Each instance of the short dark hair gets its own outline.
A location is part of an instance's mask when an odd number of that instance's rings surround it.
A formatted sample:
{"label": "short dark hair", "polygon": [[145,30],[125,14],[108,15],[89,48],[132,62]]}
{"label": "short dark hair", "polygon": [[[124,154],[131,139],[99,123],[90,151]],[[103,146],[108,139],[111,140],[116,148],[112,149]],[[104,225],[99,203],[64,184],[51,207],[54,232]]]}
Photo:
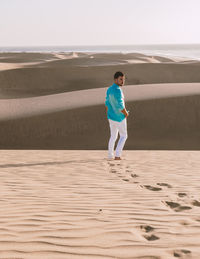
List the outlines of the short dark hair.
{"label": "short dark hair", "polygon": [[114,79],[116,79],[120,76],[124,76],[124,75],[121,71],[117,71],[114,75]]}

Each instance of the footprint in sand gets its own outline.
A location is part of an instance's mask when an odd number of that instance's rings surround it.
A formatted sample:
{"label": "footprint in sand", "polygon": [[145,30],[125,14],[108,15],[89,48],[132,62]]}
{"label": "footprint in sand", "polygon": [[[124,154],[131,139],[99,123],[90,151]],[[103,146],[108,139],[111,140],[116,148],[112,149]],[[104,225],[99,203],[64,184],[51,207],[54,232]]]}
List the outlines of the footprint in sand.
{"label": "footprint in sand", "polygon": [[136,174],[131,174],[131,177],[135,178],[138,177],[140,177]]}
{"label": "footprint in sand", "polygon": [[[130,176],[133,178],[140,177],[136,174],[134,174],[132,173]],[[126,168],[126,172],[132,172],[131,170],[127,170]],[[138,182],[132,182],[135,183],[140,183]],[[129,181],[129,179],[126,180]]]}
{"label": "footprint in sand", "polygon": [[116,173],[118,171],[114,169],[111,169],[110,172],[112,173]]}
{"label": "footprint in sand", "polygon": [[149,190],[154,191],[159,191],[163,189],[159,187],[155,187],[148,185],[139,185],[143,188],[144,187]]}
{"label": "footprint in sand", "polygon": [[181,250],[177,250],[173,251],[174,258],[175,257],[179,257],[182,258],[180,257],[185,258],[185,255],[191,255],[191,251],[190,250],[182,249]]}
{"label": "footprint in sand", "polygon": [[[153,241],[159,239],[159,237],[157,237],[157,236],[153,234],[149,234],[149,235],[146,234],[142,236],[144,237],[144,238],[149,241]],[[148,225],[142,225],[141,224],[140,229],[146,232],[147,233],[151,232],[155,229],[154,228]]]}
{"label": "footprint in sand", "polygon": [[157,185],[161,186],[165,186],[169,188],[173,188],[172,187],[170,184],[164,183],[157,183]]}
{"label": "footprint in sand", "polygon": [[129,181],[129,179],[124,178],[121,180],[125,181]]}
{"label": "footprint in sand", "polygon": [[115,166],[115,164],[109,163],[107,163],[111,166]]}
{"label": "footprint in sand", "polygon": [[189,210],[193,208],[189,206],[180,206],[176,208],[175,211],[179,212],[185,210]]}
{"label": "footprint in sand", "polygon": [[187,196],[187,194],[182,192],[181,192],[177,194],[179,197],[183,197]]}
{"label": "footprint in sand", "polygon": [[166,201],[165,200],[165,204],[167,204],[167,206],[168,206],[175,211],[178,212],[185,210],[188,210],[193,208],[189,206],[183,206],[176,202]]}
{"label": "footprint in sand", "polygon": [[145,238],[149,241],[153,241],[158,239],[160,238],[153,234],[151,235],[144,235]]}
{"label": "footprint in sand", "polygon": [[141,225],[140,228],[146,232],[150,232],[154,230],[154,228],[148,225]]}
{"label": "footprint in sand", "polygon": [[192,200],[192,205],[195,206],[196,206],[200,207],[200,202],[196,200],[194,200],[193,202]]}

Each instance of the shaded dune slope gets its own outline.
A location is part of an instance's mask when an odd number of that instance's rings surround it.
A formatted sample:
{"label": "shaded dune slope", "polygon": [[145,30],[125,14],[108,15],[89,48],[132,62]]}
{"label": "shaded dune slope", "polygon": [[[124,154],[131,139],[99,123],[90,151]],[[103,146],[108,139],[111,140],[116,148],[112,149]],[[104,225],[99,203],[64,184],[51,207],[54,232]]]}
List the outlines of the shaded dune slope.
{"label": "shaded dune slope", "polygon": [[[2,137],[0,140],[0,147],[5,149],[8,148],[21,149],[25,148],[30,149],[107,149],[109,137],[109,125],[106,116],[105,106],[101,105],[97,105],[92,107],[83,107],[70,110],[54,112],[48,114],[26,117],[28,118],[14,119],[0,122],[0,133]],[[193,96],[183,96],[149,100],[137,101],[130,101],[126,102],[126,106],[131,112],[127,120],[128,130],[128,138],[126,143],[124,149],[189,149],[200,150],[200,95]]]}

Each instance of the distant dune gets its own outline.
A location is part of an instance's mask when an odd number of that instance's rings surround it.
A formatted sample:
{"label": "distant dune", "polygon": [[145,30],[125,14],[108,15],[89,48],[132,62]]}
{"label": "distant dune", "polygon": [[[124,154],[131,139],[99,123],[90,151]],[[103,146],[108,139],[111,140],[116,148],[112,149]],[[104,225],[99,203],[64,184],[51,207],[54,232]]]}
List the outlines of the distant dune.
{"label": "distant dune", "polygon": [[126,85],[162,83],[181,83],[200,82],[200,61],[191,60],[187,60],[179,58],[171,58],[165,57],[149,56],[137,53],[122,54],[118,53],[64,53],[12,53],[8,54],[0,53],[0,68],[5,69],[0,72],[0,98],[17,98],[38,96],[87,89],[100,88],[109,86],[113,80],[113,75],[118,69],[126,73]]}

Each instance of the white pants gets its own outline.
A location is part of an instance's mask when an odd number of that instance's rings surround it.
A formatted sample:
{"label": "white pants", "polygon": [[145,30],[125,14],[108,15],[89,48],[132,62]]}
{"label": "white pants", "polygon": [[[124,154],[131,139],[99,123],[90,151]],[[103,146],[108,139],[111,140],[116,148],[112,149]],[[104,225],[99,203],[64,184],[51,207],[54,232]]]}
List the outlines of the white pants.
{"label": "white pants", "polygon": [[110,137],[108,145],[108,158],[114,158],[114,148],[115,142],[118,136],[118,131],[120,135],[120,138],[117,145],[116,150],[116,156],[119,157],[121,156],[124,145],[126,140],[128,136],[127,131],[127,118],[124,118],[121,122],[110,120],[112,119],[108,119],[110,127]]}

